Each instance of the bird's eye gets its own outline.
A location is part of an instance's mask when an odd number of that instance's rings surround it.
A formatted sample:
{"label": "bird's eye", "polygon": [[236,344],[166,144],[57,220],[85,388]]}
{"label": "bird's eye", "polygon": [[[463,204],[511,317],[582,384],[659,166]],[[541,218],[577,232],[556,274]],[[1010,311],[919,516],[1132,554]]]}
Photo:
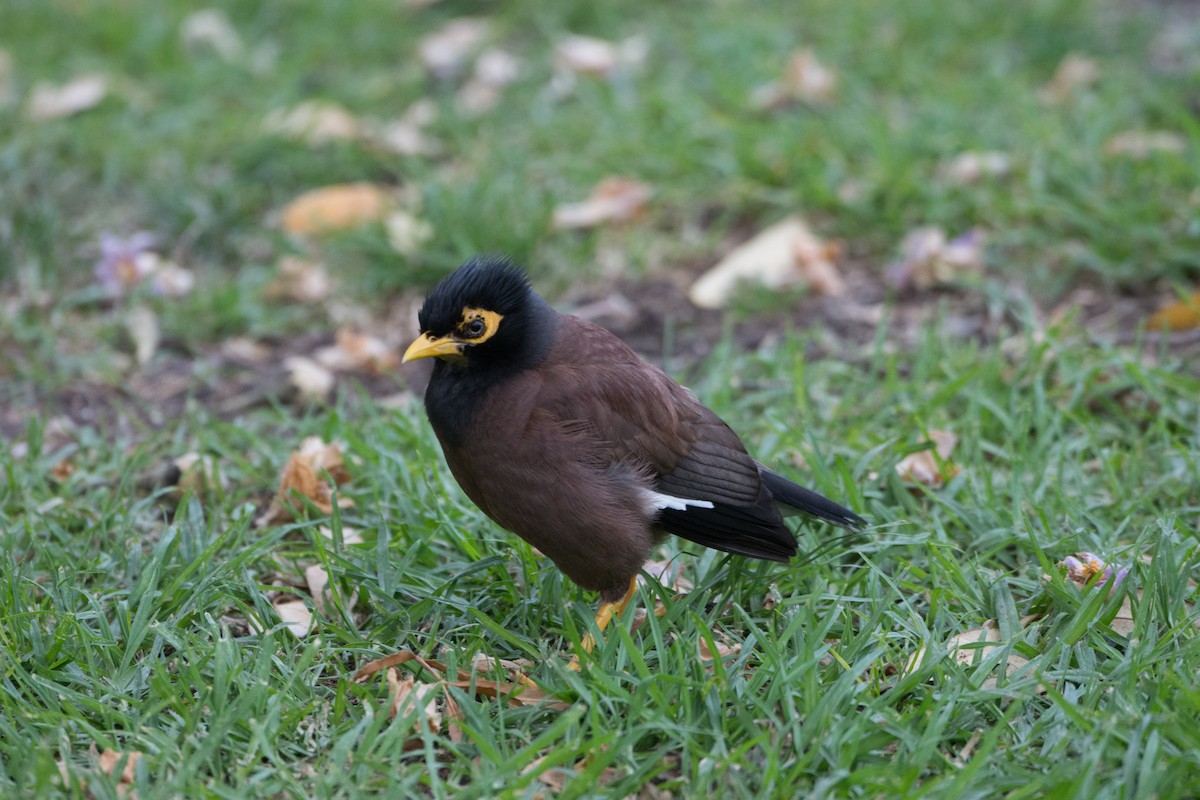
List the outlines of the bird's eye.
{"label": "bird's eye", "polygon": [[483,335],[486,330],[486,325],[483,319],[476,318],[468,322],[464,328],[464,333],[470,338],[476,338]]}

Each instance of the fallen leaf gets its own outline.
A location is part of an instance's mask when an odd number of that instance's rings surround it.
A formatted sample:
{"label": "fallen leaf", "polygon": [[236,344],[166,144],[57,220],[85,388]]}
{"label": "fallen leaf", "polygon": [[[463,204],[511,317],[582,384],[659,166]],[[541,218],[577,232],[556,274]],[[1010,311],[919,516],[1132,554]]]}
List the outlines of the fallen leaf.
{"label": "fallen leaf", "polygon": [[477,59],[472,77],[459,91],[456,100],[458,108],[466,114],[479,115],[490,111],[499,103],[504,88],[517,79],[520,73],[520,59],[507,51],[495,47],[483,52]]}
{"label": "fallen leaf", "polygon": [[289,372],[289,379],[304,401],[323,402],[328,396],[334,387],[336,380],[332,372],[313,359],[303,356],[291,356],[283,360],[283,365]]}
{"label": "fallen leaf", "polygon": [[185,17],[181,24],[180,33],[184,45],[190,47],[205,47],[210,48],[226,61],[235,61],[242,55],[244,48],[242,41],[232,23],[221,9],[209,8],[196,11]]}
{"label": "fallen leaf", "polygon": [[552,225],[557,230],[595,227],[604,223],[629,221],[642,215],[646,203],[653,193],[653,188],[648,185],[629,178],[615,176],[604,179],[597,185],[588,199],[580,203],[563,204],[557,207],[553,214]]}
{"label": "fallen leaf", "polygon": [[411,211],[400,209],[389,214],[383,222],[389,245],[398,253],[407,257],[414,257],[434,236],[434,230],[430,222]]}
{"label": "fallen leaf", "polygon": [[824,242],[814,235],[800,216],[794,215],[772,225],[737,247],[696,281],[689,291],[689,299],[701,308],[723,308],[733,299],[739,282],[749,282],[773,289],[800,284],[812,279],[814,291],[837,294],[843,291],[842,281],[832,261],[838,247]]}
{"label": "fallen leaf", "polygon": [[630,71],[641,67],[648,53],[648,44],[646,38],[639,36],[630,37],[618,43],[587,36],[571,35],[555,43],[555,58],[556,66],[569,72],[609,78],[622,71]]}
{"label": "fallen leaf", "polygon": [[178,471],[179,476],[175,482],[175,495],[179,497],[187,491],[198,496],[221,487],[223,482],[215,456],[203,455],[193,452],[189,452],[173,460],[173,465]]}
{"label": "fallen leaf", "polygon": [[16,98],[16,90],[14,77],[15,73],[14,65],[11,53],[6,49],[0,46],[0,107],[4,107],[13,103]]}
{"label": "fallen leaf", "polygon": [[[307,498],[324,514],[332,513],[332,487],[321,476],[322,471],[327,473],[335,486],[347,482],[351,476],[345,467],[340,448],[335,444],[327,444],[319,437],[306,437],[299,449],[292,453],[281,474],[279,487],[270,507],[257,524],[261,525],[294,520],[295,501],[292,494],[297,493]],[[339,507],[350,507],[354,505],[353,499],[341,497],[338,502]]]}
{"label": "fallen leaf", "polygon": [[[678,559],[673,559],[662,561],[647,561],[641,569],[665,587],[669,588],[678,595],[686,595],[694,588],[694,584],[683,575],[684,563]],[[639,580],[644,582],[644,578],[638,575]]]}
{"label": "fallen leaf", "polygon": [[77,469],[70,457],[65,457],[49,470],[50,477],[59,484],[65,483],[69,477],[75,473]]}
{"label": "fallen leaf", "polygon": [[930,430],[927,438],[935,444],[934,450],[926,449],[905,456],[895,467],[897,473],[903,481],[933,488],[940,488],[959,473],[960,468],[950,463],[950,456],[958,440],[956,435],[947,431]]}
{"label": "fallen leaf", "polygon": [[1195,291],[1188,298],[1163,305],[1150,317],[1147,323],[1147,328],[1152,331],[1158,331],[1164,328],[1173,331],[1180,331],[1200,327],[1200,291]]}
{"label": "fallen leaf", "polygon": [[837,78],[835,72],[821,63],[812,49],[807,47],[796,51],[789,59],[780,79],[758,87],[751,95],[751,107],[760,110],[776,110],[795,103],[823,104],[832,100],[836,92]]}
{"label": "fallen leaf", "polygon": [[157,350],[161,335],[158,317],[151,309],[145,306],[139,305],[127,310],[124,315],[124,322],[126,330],[134,346],[136,363],[142,367],[149,362]]}
{"label": "fallen leaf", "polygon": [[[344,545],[361,544],[364,540],[361,532],[353,528],[343,526],[342,531],[342,541]],[[326,538],[333,540],[334,536],[333,530],[327,526],[320,526],[317,531]]]}
{"label": "fallen leaf", "polygon": [[947,184],[961,186],[975,184],[986,178],[1004,177],[1011,171],[1011,157],[1006,153],[994,151],[968,151],[957,155],[940,166],[939,175],[942,181]]}
{"label": "fallen leaf", "polygon": [[158,296],[170,298],[177,298],[185,296],[191,292],[195,285],[195,277],[191,271],[172,262],[163,260],[157,263],[152,271],[150,276],[152,293]]}
{"label": "fallen leaf", "polygon": [[319,349],[315,355],[316,362],[328,369],[342,371],[361,371],[373,374],[381,374],[392,370],[399,366],[399,358],[391,347],[378,338],[346,329],[339,329],[336,334],[336,343],[332,346]]}
{"label": "fallen leaf", "polygon": [[426,97],[415,102],[398,119],[371,126],[366,133],[366,140],[381,148],[396,154],[410,156],[428,156],[438,154],[441,150],[440,144],[426,134],[423,129],[436,120],[438,112],[436,103]]}
{"label": "fallen leaf", "polygon": [[468,60],[478,49],[489,34],[490,26],[488,20],[480,17],[461,17],[450,21],[438,30],[422,38],[417,46],[420,59],[432,76],[443,80],[453,78],[463,71]]}
{"label": "fallen leaf", "polygon": [[1183,153],[1187,147],[1187,140],[1180,134],[1169,131],[1142,131],[1134,130],[1124,132],[1111,137],[1105,144],[1104,149],[1107,154],[1125,156],[1139,160],[1143,160],[1156,153]]}
{"label": "fallen leaf", "polygon": [[919,289],[952,282],[964,275],[977,274],[983,270],[985,237],[980,229],[973,229],[949,241],[943,230],[935,225],[912,230],[900,244],[901,258],[885,267],[885,280],[896,289],[903,289],[911,286]]}
{"label": "fallen leaf", "polygon": [[[995,648],[1006,646],[995,620],[989,619],[979,628],[968,630],[949,639],[944,645],[956,663],[962,666],[970,666],[985,661]],[[1006,665],[1005,674],[1010,675],[1028,664],[1030,660],[1011,650],[1005,661]],[[921,666],[927,651],[925,647],[921,647],[909,660],[904,670],[907,675]],[[999,676],[990,676],[981,683],[980,689],[994,689],[998,686]],[[1020,620],[1023,628],[1036,617],[1030,616]],[[1044,688],[1038,687],[1039,693],[1044,693]]]}
{"label": "fallen leaf", "polygon": [[312,612],[302,600],[292,597],[286,597],[275,602],[273,606],[288,631],[298,638],[304,638],[312,631],[314,624]]}
{"label": "fallen leaf", "polygon": [[275,279],[265,288],[264,293],[268,299],[288,299],[300,302],[318,302],[326,299],[332,291],[332,281],[322,265],[294,256],[288,255],[281,258]]}
{"label": "fallen leaf", "polygon": [[[106,749],[99,754],[98,761],[98,768],[104,774],[111,777],[115,775],[118,779],[117,792],[119,797],[134,799],[136,795],[134,788],[137,766],[143,756],[143,752],[131,751],[124,752]],[[115,772],[120,766],[120,773]]]}
{"label": "fallen leaf", "polygon": [[401,677],[398,670],[394,667],[387,669],[387,682],[389,687],[388,718],[411,718],[416,725],[419,719],[424,718],[430,730],[436,732],[441,729],[442,716],[437,707],[437,684],[417,683],[412,676]]}
{"label": "fallen leaf", "polygon": [[715,653],[711,650],[706,636],[700,635],[697,638],[697,649],[699,657],[702,662],[709,662],[718,658],[723,659],[732,655],[735,655],[741,651],[742,645],[738,643],[731,646],[720,641],[714,640],[717,649]]}
{"label": "fallen leaf", "polygon": [[363,123],[346,109],[334,103],[318,101],[307,101],[289,109],[277,109],[269,113],[264,120],[263,127],[266,132],[300,140],[315,146],[334,141],[350,141],[359,139],[364,133]]}
{"label": "fallen leaf", "polygon": [[27,111],[29,118],[36,121],[43,121],[71,116],[99,105],[105,97],[109,88],[108,79],[104,75],[92,73],[80,75],[62,84],[38,83],[32,90]]}
{"label": "fallen leaf", "polygon": [[297,235],[318,235],[357,228],[369,223],[382,220],[390,209],[391,199],[390,193],[382,187],[367,183],[351,183],[327,186],[303,193],[288,204],[282,211],[282,225],[286,232]]}
{"label": "fallen leaf", "polygon": [[1068,53],[1060,62],[1051,80],[1039,90],[1039,99],[1045,104],[1061,104],[1067,102],[1079,91],[1096,83],[1101,73],[1100,67],[1094,59],[1078,53]]}

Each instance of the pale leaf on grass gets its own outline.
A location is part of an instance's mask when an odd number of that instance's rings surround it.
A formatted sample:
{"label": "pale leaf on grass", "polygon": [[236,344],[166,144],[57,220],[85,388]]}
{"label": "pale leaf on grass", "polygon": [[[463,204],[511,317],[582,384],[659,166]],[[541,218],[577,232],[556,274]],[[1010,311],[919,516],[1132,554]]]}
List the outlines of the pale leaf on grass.
{"label": "pale leaf on grass", "polygon": [[276,276],[263,292],[268,299],[285,299],[307,303],[319,302],[329,298],[334,284],[322,265],[296,256],[288,255],[280,259]]}
{"label": "pale leaf on grass", "polygon": [[402,677],[397,669],[393,667],[388,669],[386,675],[389,688],[388,712],[389,718],[411,719],[414,725],[419,725],[419,720],[423,718],[431,731],[436,732],[441,730],[442,716],[437,704],[438,684],[418,683],[409,675]]}
{"label": "pale leaf on grass", "polygon": [[[325,472],[336,486],[347,482],[350,476],[345,466],[340,448],[335,444],[328,444],[319,437],[306,437],[299,449],[292,453],[281,474],[280,485],[269,509],[258,521],[259,525],[287,522],[295,518],[294,513],[298,501],[293,494],[298,494],[307,498],[324,514],[332,514],[333,502],[333,489],[324,477]],[[353,499],[343,497],[338,500],[339,507],[350,507],[354,505]]]}
{"label": "pale leaf on grass", "polygon": [[923,485],[932,488],[940,488],[948,481],[957,475],[960,469],[949,461],[952,452],[958,441],[957,435],[947,431],[930,430],[927,435],[929,441],[933,442],[936,447],[909,454],[894,466],[897,473],[904,482]]}
{"label": "pale leaf on grass", "polygon": [[322,101],[305,101],[289,109],[277,109],[268,113],[262,125],[266,132],[300,140],[314,146],[336,141],[353,141],[363,136],[364,126],[359,119],[344,108],[336,104]]}
{"label": "pale leaf on grass", "polygon": [[178,498],[186,492],[196,495],[202,495],[221,488],[224,482],[215,456],[193,452],[189,452],[173,460],[173,464],[178,473],[173,494]]}
{"label": "pale leaf on grass", "polygon": [[[664,587],[671,589],[676,595],[687,595],[694,587],[694,583],[683,575],[684,563],[678,559],[650,561],[644,563],[642,569]],[[644,583],[644,576],[638,575],[639,581]]]}
{"label": "pale leaf on grass", "polygon": [[288,596],[280,599],[273,603],[273,607],[288,631],[298,638],[304,638],[313,630],[314,624],[312,612],[302,600]]}
{"label": "pale leaf on grass", "polygon": [[1170,131],[1155,131],[1131,130],[1113,136],[1105,143],[1104,150],[1109,155],[1125,156],[1138,160],[1144,160],[1157,153],[1183,153],[1187,148],[1187,140],[1180,134]]}
{"label": "pale leaf on grass", "polygon": [[[362,534],[359,530],[344,526],[341,531],[343,544],[348,545],[361,544],[364,540]],[[331,540],[334,540],[334,530],[327,526],[320,526],[317,531],[324,537]]]}
{"label": "pale leaf on grass", "polygon": [[193,48],[210,48],[226,61],[232,62],[240,58],[244,50],[244,45],[236,29],[223,11],[215,8],[197,10],[185,17],[181,24],[180,31],[181,38],[185,46]]}
{"label": "pale leaf on grass", "polygon": [[1147,323],[1147,329],[1151,331],[1159,331],[1165,328],[1171,331],[1182,331],[1200,327],[1200,291],[1196,291],[1184,299],[1164,304],[1152,314]]}
{"label": "pale leaf on grass", "polygon": [[413,211],[398,208],[387,216],[383,222],[388,242],[394,251],[406,257],[415,257],[434,237],[434,230],[431,223]]}
{"label": "pale leaf on grass", "polygon": [[505,50],[493,48],[482,53],[477,60],[471,79],[462,86],[456,97],[456,103],[461,112],[471,115],[481,115],[491,110],[499,104],[504,88],[517,79],[520,73],[521,63],[517,57]]}
{"label": "pale leaf on grass", "polygon": [[14,78],[15,73],[13,60],[11,54],[7,49],[0,47],[0,109],[14,102],[16,98],[16,90]]}
{"label": "pale leaf on grass", "polygon": [[143,753],[139,751],[118,751],[106,749],[99,754],[97,764],[99,771],[105,775],[118,778],[117,791],[118,796],[130,800],[135,800],[137,795],[134,789],[137,766],[143,757]]}
{"label": "pale leaf on grass", "polygon": [[790,56],[781,78],[756,88],[751,96],[751,107],[760,110],[776,110],[795,103],[823,104],[831,101],[836,93],[837,77],[834,71],[820,62],[812,48],[807,47],[798,50]]}
{"label": "pale leaf on grass", "polygon": [[178,298],[185,296],[191,292],[195,285],[195,277],[191,271],[170,261],[162,261],[151,274],[151,292],[159,297]]}
{"label": "pale leaf on grass", "polygon": [[717,638],[716,634],[710,631],[713,636],[713,642],[716,648],[715,653],[709,643],[709,638],[702,633],[698,635],[696,640],[698,657],[703,662],[711,662],[715,659],[723,660],[728,657],[737,655],[742,649],[742,643],[728,644]]}
{"label": "pale leaf on grass", "polygon": [[588,199],[582,202],[559,205],[554,211],[552,225],[557,230],[595,227],[602,224],[627,221],[641,217],[647,202],[653,193],[653,188],[648,185],[626,177],[613,176],[604,179],[597,185]]}
{"label": "pale leaf on grass", "polygon": [[1099,65],[1094,59],[1080,53],[1068,53],[1060,62],[1051,80],[1039,90],[1039,99],[1045,104],[1062,104],[1070,100],[1078,93],[1096,83],[1101,73]]}
{"label": "pale leaf on grass", "polygon": [[[573,765],[561,765],[547,764],[550,755],[543,755],[531,762],[520,771],[521,775],[536,775],[537,780],[557,794],[563,792],[567,785],[569,778],[577,778],[582,771],[588,767],[588,758],[581,759]],[[593,790],[603,788],[619,776],[618,771],[612,767],[607,767],[599,772],[592,780],[589,788]]]}
{"label": "pale leaf on grass", "polygon": [[377,337],[343,328],[337,331],[335,345],[319,349],[315,354],[315,360],[321,365],[331,370],[342,371],[359,371],[374,374],[382,374],[392,370],[399,366],[399,358],[392,348]]}
{"label": "pale leaf on grass", "polygon": [[127,310],[124,315],[125,328],[134,346],[135,360],[140,367],[146,365],[157,351],[161,336],[161,332],[158,317],[148,306],[139,305]]}
{"label": "pale leaf on grass", "polygon": [[558,68],[577,74],[583,74],[608,78],[620,72],[637,70],[643,65],[648,53],[648,42],[644,37],[635,36],[616,42],[586,36],[570,35],[555,44],[555,63]]}
{"label": "pale leaf on grass", "polygon": [[31,120],[43,121],[71,116],[90,109],[100,104],[108,93],[110,80],[104,75],[92,73],[77,76],[62,84],[40,83],[34,86],[28,103],[27,114]]}
{"label": "pale leaf on grass", "polygon": [[281,219],[284,230],[294,235],[311,236],[331,233],[359,228],[369,223],[382,220],[391,207],[392,199],[390,191],[378,185],[360,182],[326,186],[308,191],[293,199],[282,211]]}
{"label": "pale leaf on grass", "polygon": [[952,239],[948,239],[944,231],[937,226],[927,226],[910,231],[900,245],[900,258],[885,268],[885,280],[896,289],[912,287],[920,289],[953,282],[965,276],[977,275],[983,271],[985,237],[980,229],[972,229]]}
{"label": "pale leaf on grass", "polygon": [[401,155],[414,156],[427,156],[439,154],[442,149],[441,145],[424,132],[424,128],[436,120],[438,113],[437,105],[430,99],[424,98],[415,102],[398,118],[369,126],[365,135],[367,141],[384,150]]}
{"label": "pale leaf on grass", "polygon": [[748,241],[735,248],[697,280],[689,291],[689,299],[701,308],[722,308],[731,302],[740,283],[749,283],[772,289],[808,284],[816,292],[835,295],[844,291],[843,282],[834,263],[837,247],[823,241],[812,232],[800,216],[794,215],[765,228]]}
{"label": "pale leaf on grass", "polygon": [[977,183],[985,179],[1003,177],[1011,171],[1012,159],[1008,154],[996,151],[968,151],[959,154],[942,164],[938,170],[939,176],[943,183],[956,186],[965,186]]}
{"label": "pale leaf on grass", "polygon": [[467,62],[481,46],[489,34],[490,24],[486,19],[478,17],[462,17],[452,20],[436,31],[423,37],[418,44],[418,55],[430,74],[439,79],[448,79],[454,77],[463,71]]}
{"label": "pale leaf on grass", "polygon": [[[989,619],[979,628],[968,630],[949,639],[944,646],[956,663],[962,666],[969,666],[980,663],[988,658],[995,649],[1006,645],[995,620]],[[1006,659],[1006,674],[1010,675],[1028,664],[1030,660],[1013,651],[1009,653]],[[905,673],[911,673],[922,665],[928,650],[923,646],[910,658],[904,670]],[[998,685],[999,677],[994,675],[985,679],[980,686],[981,689],[995,689]],[[1022,628],[1035,617],[1028,617],[1021,620]],[[1038,692],[1045,692],[1040,686]]]}
{"label": "pale leaf on grass", "polygon": [[331,371],[313,359],[303,356],[291,356],[284,359],[283,365],[288,370],[290,382],[304,401],[321,402],[326,400],[336,384],[336,378]]}

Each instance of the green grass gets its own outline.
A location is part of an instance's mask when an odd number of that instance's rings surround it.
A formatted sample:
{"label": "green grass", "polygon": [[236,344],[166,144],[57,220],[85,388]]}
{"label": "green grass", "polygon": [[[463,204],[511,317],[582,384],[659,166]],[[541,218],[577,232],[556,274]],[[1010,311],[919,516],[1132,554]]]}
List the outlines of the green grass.
{"label": "green grass", "polygon": [[[1092,342],[1072,316],[1047,326],[1008,286],[1048,304],[1069,286],[1135,290],[1194,281],[1200,261],[1195,59],[1171,72],[1149,67],[1164,21],[1157,7],[1061,0],[765,4],[517,3],[480,7],[451,0],[415,11],[394,2],[221,4],[246,42],[278,53],[264,71],[180,46],[179,25],[192,3],[3,1],[0,45],[12,56],[14,93],[97,68],[117,77],[113,97],[75,118],[34,124],[20,102],[0,108],[0,412],[25,428],[0,453],[0,796],[119,797],[91,749],[144,753],[134,779],[138,797],[642,797],[1192,797],[1200,750],[1200,654],[1194,582],[1200,562],[1200,385],[1193,362],[1152,342],[1122,348]],[[347,380],[330,406],[262,408],[229,421],[197,399],[161,427],[100,421],[63,430],[40,403],[69,390],[83,398],[136,377],[123,324],[133,302],[157,311],[170,354],[186,359],[236,335],[277,343],[334,327],[325,309],[267,299],[277,258],[294,248],[271,223],[273,213],[302,190],[355,179],[417,186],[436,236],[415,258],[394,254],[377,228],[333,239],[318,250],[341,282],[336,300],[382,316],[390,303],[476,251],[506,250],[527,264],[547,293],[596,280],[596,254],[622,252],[630,278],[701,269],[730,241],[797,209],[877,275],[914,225],[987,229],[989,275],[966,292],[1007,322],[985,340],[955,340],[936,315],[915,338],[884,321],[874,341],[822,360],[806,355],[829,347],[817,331],[797,331],[752,354],[724,340],[707,360],[675,373],[741,433],[757,457],[869,516],[875,527],[851,543],[816,525],[798,528],[811,563],[763,564],[670,542],[696,589],[684,597],[651,583],[637,600],[666,608],[632,633],[627,614],[577,674],[567,667],[594,614],[593,599],[468,503],[450,477],[418,404],[389,411]],[[385,682],[352,683],[359,666],[400,648],[470,671],[476,654],[533,661],[527,672],[568,709],[517,705],[456,689],[463,739],[387,714]],[[453,87],[428,80],[412,54],[419,38],[464,12],[490,15],[497,42],[524,56],[524,73],[495,112],[473,120],[454,112]],[[348,143],[314,147],[261,133],[265,113],[316,97],[386,120],[425,95],[439,103],[438,158],[402,158]],[[189,298],[102,301],[90,276],[99,233],[148,230],[199,279]],[[344,442],[352,478],[339,492],[355,506],[281,526],[256,527],[288,455],[306,434]],[[583,80],[569,98],[550,99],[551,45],[566,33],[648,37],[646,69],[614,83]],[[613,173],[637,177],[657,187],[647,218],[634,226],[586,233],[552,231],[550,212]],[[748,95],[804,43],[840,76],[834,102],[765,116],[748,110]],[[1135,604],[1130,636],[1111,629],[1122,594],[1082,593],[1061,578],[1058,560],[1085,548],[1133,568],[1123,587]],[[938,490],[902,484],[894,467],[932,428],[956,432],[958,475]],[[302,574],[317,562],[331,574],[337,603],[302,640],[279,624],[271,602],[290,593],[311,604]],[[962,189],[935,180],[945,158],[969,149],[1007,151],[1015,164],[1009,177]],[[1036,93],[1072,50],[1098,59],[1101,80],[1064,106],[1042,105]],[[176,499],[160,480],[166,463],[189,450],[213,456],[222,486]],[[1136,161],[1103,155],[1109,137],[1130,129],[1172,129],[1188,149]],[[960,667],[944,643],[996,619],[1004,644]],[[724,663],[701,662],[699,640],[741,645]],[[325,539],[320,525],[361,529],[363,544]],[[999,660],[1028,659],[992,685]],[[922,646],[931,656],[910,672],[905,665]],[[559,791],[540,778],[561,767]]]}

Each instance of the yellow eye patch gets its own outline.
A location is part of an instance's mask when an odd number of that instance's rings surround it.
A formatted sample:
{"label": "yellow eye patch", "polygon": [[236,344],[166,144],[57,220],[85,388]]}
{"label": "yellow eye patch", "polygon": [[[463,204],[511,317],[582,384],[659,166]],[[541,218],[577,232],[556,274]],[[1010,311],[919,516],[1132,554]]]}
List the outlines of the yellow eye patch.
{"label": "yellow eye patch", "polygon": [[493,311],[479,308],[469,307],[463,309],[462,319],[455,328],[455,336],[462,340],[477,344],[484,342],[491,338],[497,331],[503,316]]}

